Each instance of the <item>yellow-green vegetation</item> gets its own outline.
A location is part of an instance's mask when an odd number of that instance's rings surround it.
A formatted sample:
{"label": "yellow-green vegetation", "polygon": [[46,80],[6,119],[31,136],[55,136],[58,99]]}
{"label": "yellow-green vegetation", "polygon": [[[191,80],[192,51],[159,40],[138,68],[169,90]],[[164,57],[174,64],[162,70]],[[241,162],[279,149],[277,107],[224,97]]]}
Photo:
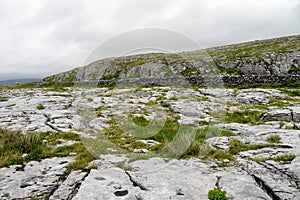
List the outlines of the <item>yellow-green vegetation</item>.
{"label": "yellow-green vegetation", "polygon": [[[221,129],[217,127],[211,126],[206,126],[206,127],[198,129],[195,136],[194,140],[190,146],[187,150],[181,157],[182,158],[195,157],[201,157],[203,153],[205,155],[203,156],[208,156],[207,159],[210,159],[214,157],[214,155],[218,157],[219,158],[221,158],[221,154],[225,156],[224,157],[223,159],[227,159],[232,160],[230,159],[226,157],[230,156],[225,152],[219,151],[217,150],[215,151],[207,147],[204,143],[206,139],[213,137],[223,136],[226,137],[235,136],[235,134],[234,133],[230,131],[225,129]],[[209,151],[211,154],[208,155]]]}
{"label": "yellow-green vegetation", "polygon": [[258,88],[263,88],[268,89],[272,88],[276,89],[280,88],[281,89],[298,89],[300,86],[300,82],[293,82],[289,80],[287,80],[280,83],[273,83],[259,84],[255,84],[237,85],[230,85],[232,86],[226,85],[225,88],[243,89]]}
{"label": "yellow-green vegetation", "polygon": [[293,97],[298,96],[300,96],[300,90],[298,89],[281,89],[281,92],[288,95]]}
{"label": "yellow-green vegetation", "polygon": [[[70,83],[74,81],[78,72],[79,68],[75,68],[77,69],[70,70],[66,72],[60,73],[60,77],[64,77],[61,80],[61,82],[65,82]],[[51,83],[51,84],[55,82],[55,74],[54,76],[50,76],[44,79],[45,82]]]}
{"label": "yellow-green vegetation", "polygon": [[[152,152],[150,152],[146,154],[128,154],[129,161],[128,161],[129,163],[132,162],[139,160],[147,160],[154,157],[157,157],[157,154]],[[163,154],[162,157],[164,157]]]}
{"label": "yellow-green vegetation", "polygon": [[112,107],[110,106],[100,106],[96,109],[96,113],[97,117],[103,116],[102,115],[102,111],[106,110]]}
{"label": "yellow-green vegetation", "polygon": [[230,154],[235,155],[239,153],[239,152],[251,150],[255,150],[264,148],[269,147],[277,148],[277,146],[272,144],[246,144],[238,140],[234,139],[232,139],[230,145],[229,153],[232,153]]}
{"label": "yellow-green vegetation", "polygon": [[194,74],[194,76],[199,74],[199,69],[194,67],[192,68],[187,68],[183,71],[180,73],[184,76],[193,76]]}
{"label": "yellow-green vegetation", "polygon": [[[155,134],[149,134],[149,136],[142,137],[139,134],[131,133],[131,129],[126,130],[126,128],[118,126],[114,120],[110,121],[111,127],[106,129],[102,131],[109,141],[117,147],[116,149],[122,149],[123,151],[132,152],[133,149],[146,149],[150,151],[150,153],[158,153],[163,157],[165,153],[167,157],[177,156],[181,156],[181,158],[194,157],[198,157],[201,150],[201,146],[207,138],[219,136],[224,136],[228,137],[236,135],[234,133],[228,130],[222,129],[215,127],[208,126],[204,128],[198,129],[195,127],[187,125],[178,125],[178,116],[174,115],[170,115],[163,124],[162,128],[158,130]],[[132,120],[138,127],[148,128],[149,122],[143,117],[133,117]],[[154,140],[159,142],[159,144],[153,146],[149,146],[144,143],[140,141],[141,139],[148,140]],[[190,147],[186,145],[191,144]],[[148,132],[146,130],[143,132]],[[143,129],[139,130],[143,131]],[[105,151],[104,149],[101,150]]]}
{"label": "yellow-green vegetation", "polygon": [[228,198],[226,196],[226,192],[224,191],[220,188],[216,188],[214,189],[209,191],[208,195],[208,199],[211,200],[228,200]]}
{"label": "yellow-green vegetation", "polygon": [[102,77],[102,80],[107,80],[118,79],[120,75],[121,71],[119,70],[115,72],[115,73],[107,75]]}
{"label": "yellow-green vegetation", "polygon": [[[230,146],[230,148],[228,152],[226,151],[214,149],[208,149],[207,153],[204,157],[204,159],[208,160],[215,159],[221,161],[225,160],[223,159],[227,159],[230,161],[235,161],[236,159],[234,156],[240,152],[251,150],[255,150],[269,147],[276,148],[278,147],[276,145],[268,144],[246,144],[240,141],[235,139],[231,139]],[[218,166],[230,166],[230,163],[222,163],[222,164]],[[285,158],[280,158],[283,159]]]}
{"label": "yellow-green vegetation", "polygon": [[300,44],[300,40],[299,36],[295,36],[297,37],[292,40],[291,40],[287,37],[279,38],[281,39],[276,39],[264,40],[264,42],[259,43],[256,41],[238,44],[228,45],[229,46],[218,47],[207,49],[208,53],[213,57],[216,59],[220,55],[226,55],[226,57],[218,58],[221,60],[236,60],[237,58],[242,59],[248,57],[255,57],[259,60],[262,60],[261,55],[267,53],[286,53],[295,51]]}
{"label": "yellow-green vegetation", "polygon": [[288,73],[299,73],[300,72],[300,68],[298,67],[299,68],[295,67],[291,67],[288,71]]}
{"label": "yellow-green vegetation", "polygon": [[[126,60],[116,61],[115,63],[116,65],[124,67],[123,68],[123,70],[128,70],[134,67],[148,63],[153,62],[162,62],[166,64],[168,64],[167,63],[164,57],[165,56],[164,54],[156,53],[152,53],[150,54],[144,54],[145,57],[144,58],[140,57],[139,59],[135,59],[131,61],[127,62],[123,62]],[[134,56],[128,56],[124,58],[134,58]],[[141,54],[140,56],[142,56]]]}
{"label": "yellow-green vegetation", "polygon": [[292,105],[293,100],[290,101],[289,99],[281,99],[271,98],[269,104],[267,105],[271,106],[275,106],[283,108],[282,107],[292,106],[293,104]]}
{"label": "yellow-green vegetation", "polygon": [[[88,165],[94,158],[88,151],[80,140],[80,138],[77,134],[71,133],[58,133],[54,132],[34,133],[29,133],[25,135],[20,132],[0,129],[0,168],[5,167],[16,164],[21,164],[34,160],[40,160],[45,158],[58,157],[64,157],[69,156],[71,152],[76,153],[77,157],[75,161],[71,163],[67,166],[68,171],[83,169],[87,167]],[[57,147],[57,144],[61,143],[69,140],[76,141],[73,145],[67,146],[63,146]]]}
{"label": "yellow-green vegetation", "polygon": [[296,156],[295,154],[286,154],[284,155],[272,157],[262,158],[256,158],[252,159],[253,161],[258,162],[264,162],[268,160],[272,160],[278,162],[283,162],[287,164],[291,162]]}
{"label": "yellow-green vegetation", "polygon": [[216,63],[216,68],[220,71],[218,72],[232,75],[243,75],[243,71],[242,73],[240,70],[233,68],[228,68],[222,67],[217,61]]}
{"label": "yellow-green vegetation", "polygon": [[37,107],[38,110],[42,110],[46,108],[41,104],[40,103]]}
{"label": "yellow-green vegetation", "polygon": [[149,123],[150,122],[143,117],[144,116],[141,116],[137,117],[133,117],[132,119],[134,123],[140,126],[147,126]]}
{"label": "yellow-green vegetation", "polygon": [[[173,138],[176,134],[179,127],[177,120],[180,119],[176,116],[169,116],[166,120],[162,128],[158,133],[154,131],[156,134],[152,136],[145,138],[144,137],[140,138],[138,133],[136,134],[131,134],[130,136],[129,132],[123,131],[127,129],[126,128],[125,126],[123,129],[118,126],[114,120],[111,120],[110,125],[111,123],[111,127],[104,130],[105,135],[107,136],[109,140],[119,148],[131,151],[130,149],[139,148],[143,148],[154,151],[159,149],[165,145],[163,144],[165,144],[172,140]],[[148,121],[142,117],[133,117],[132,119],[135,124],[140,127],[144,127],[148,125]],[[141,142],[137,141],[142,139],[152,139],[157,141],[161,143],[160,145],[157,145],[150,147]]]}
{"label": "yellow-green vegetation", "polygon": [[0,102],[8,101],[8,99],[3,97],[0,97]]}
{"label": "yellow-green vegetation", "polygon": [[126,171],[132,171],[132,167],[128,165],[127,165],[125,161],[120,161],[122,162],[118,162],[116,165],[116,167],[118,167]]}
{"label": "yellow-green vegetation", "polygon": [[260,119],[262,115],[262,113],[258,111],[252,110],[245,110],[243,111],[227,112],[225,116],[225,122],[228,123],[236,123],[249,124],[256,125],[254,124],[259,124],[262,122],[259,122]]}
{"label": "yellow-green vegetation", "polygon": [[41,87],[41,88],[47,91],[61,92],[65,92],[69,90],[69,88],[56,83],[53,83],[48,85],[42,86]]}
{"label": "yellow-green vegetation", "polygon": [[14,85],[10,85],[0,86],[0,90],[5,90],[22,89],[29,89],[40,88],[48,91],[63,92],[70,90],[68,88],[68,87],[63,86],[57,83],[49,83],[45,85],[40,85],[40,83],[34,82],[33,83],[19,84]]}
{"label": "yellow-green vegetation", "polygon": [[268,137],[266,141],[270,142],[271,143],[280,143],[281,141],[281,137],[278,135],[272,135]]}
{"label": "yellow-green vegetation", "polygon": [[235,161],[236,159],[231,153],[221,150],[211,149],[213,150],[210,150],[208,154],[204,157],[204,159],[211,160],[211,159],[215,159],[219,161],[223,161],[224,159],[228,159],[230,161]]}

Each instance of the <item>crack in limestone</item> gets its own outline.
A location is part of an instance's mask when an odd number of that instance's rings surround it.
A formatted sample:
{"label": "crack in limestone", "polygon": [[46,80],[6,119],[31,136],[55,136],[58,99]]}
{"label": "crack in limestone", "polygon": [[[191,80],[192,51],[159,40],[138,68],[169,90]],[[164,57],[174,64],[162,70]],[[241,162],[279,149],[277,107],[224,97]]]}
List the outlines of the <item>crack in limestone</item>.
{"label": "crack in limestone", "polygon": [[300,187],[300,181],[299,179],[294,173],[287,171],[282,170],[278,168],[274,165],[270,163],[261,163],[261,165],[262,165],[269,170],[274,172],[275,173],[282,175],[280,176],[285,176],[286,178],[287,179],[288,179],[292,186],[293,184],[298,190]]}
{"label": "crack in limestone", "polygon": [[251,174],[252,177],[262,190],[266,192],[272,199],[273,200],[281,200],[281,198],[275,194],[275,190],[274,192],[271,187],[263,180],[254,174]]}
{"label": "crack in limestone", "polygon": [[250,170],[243,168],[245,167],[241,167],[242,171],[243,170],[253,178],[254,180],[263,191],[267,193],[266,194],[272,198],[272,200],[281,200],[281,198],[277,195],[276,194],[274,190],[263,180],[254,174],[249,171]]}
{"label": "crack in limestone", "polygon": [[49,123],[51,123],[51,117],[47,114],[44,113],[45,118],[46,116],[46,121],[43,123],[47,126],[48,126],[53,130],[59,132],[61,132],[61,130]]}
{"label": "crack in limestone", "polygon": [[[58,181],[56,181],[56,185],[55,185],[51,187],[51,191],[49,193],[45,198],[45,199],[49,199],[59,187],[60,185]],[[49,192],[49,188],[45,189],[46,192],[48,190]]]}
{"label": "crack in limestone", "polygon": [[78,192],[78,190],[79,190],[82,183],[83,181],[84,183],[84,181],[89,174],[90,172],[89,170],[85,175],[81,180],[82,181],[78,181],[75,185],[72,192],[71,193],[68,197],[67,200],[70,200],[74,198],[72,197],[75,197]]}
{"label": "crack in limestone", "polygon": [[124,170],[126,175],[128,176],[130,181],[132,182],[134,187],[138,187],[142,190],[145,191],[149,190],[147,188],[140,183],[139,183],[135,180],[134,180],[128,171]]}

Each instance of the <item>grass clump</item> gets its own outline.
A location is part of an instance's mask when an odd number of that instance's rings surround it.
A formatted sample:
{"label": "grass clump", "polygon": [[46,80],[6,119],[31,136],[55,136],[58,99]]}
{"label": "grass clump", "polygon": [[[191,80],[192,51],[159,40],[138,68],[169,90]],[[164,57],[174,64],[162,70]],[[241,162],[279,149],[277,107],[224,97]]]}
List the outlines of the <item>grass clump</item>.
{"label": "grass clump", "polygon": [[287,155],[283,155],[274,157],[261,158],[257,158],[251,159],[254,161],[259,163],[260,162],[264,162],[268,160],[272,160],[278,162],[283,162],[287,164],[288,164],[297,156],[293,154],[285,154]]}
{"label": "grass clump", "polygon": [[296,90],[295,88],[295,90],[291,89],[281,89],[281,92],[288,95],[293,97],[298,96],[300,96],[300,90]]}
{"label": "grass clump", "polygon": [[[64,157],[69,156],[72,151],[77,154],[76,160],[67,166],[68,172],[74,170],[85,169],[88,165],[94,158],[80,141],[79,135],[72,133],[54,133],[50,132],[38,133],[29,133],[24,135],[20,132],[0,129],[0,167],[7,167],[11,165],[20,164],[31,161],[35,160],[39,161],[45,158],[58,157]],[[74,144],[69,146],[64,146],[56,147],[57,144],[61,143],[61,140],[67,140],[78,141]]]}
{"label": "grass clump", "polygon": [[216,66],[220,73],[224,74],[237,75],[243,75],[244,73],[237,69],[233,68],[227,68],[223,67],[217,63],[216,62]]}
{"label": "grass clump", "polygon": [[132,119],[135,124],[141,126],[147,126],[149,123],[149,121],[142,116],[138,116],[140,117],[133,117]]}
{"label": "grass clump", "polygon": [[245,110],[245,111],[227,112],[225,116],[225,122],[228,123],[235,123],[250,124],[255,125],[260,123],[259,121],[261,117],[262,113],[258,112],[260,111]]}
{"label": "grass clump", "polygon": [[8,101],[8,99],[3,97],[0,97],[0,102]]}
{"label": "grass clump", "polygon": [[268,137],[266,141],[270,142],[271,143],[280,143],[281,141],[281,137],[278,135],[272,135]]}
{"label": "grass clump", "polygon": [[219,150],[213,149],[203,158],[209,160],[215,159],[219,161],[223,161],[224,159],[228,159],[230,161],[234,161],[236,160],[234,156],[231,153],[223,151],[224,150]]}
{"label": "grass clump", "polygon": [[199,69],[197,68],[188,68],[184,70],[180,73],[184,76],[190,76],[199,74]]}
{"label": "grass clump", "polygon": [[[204,144],[206,139],[213,137],[223,136],[226,137],[235,136],[235,134],[234,133],[230,131],[225,129],[221,129],[217,127],[211,126],[213,127],[208,126],[204,128],[202,128],[197,130],[196,135],[193,142],[192,143],[185,153],[180,158],[198,157],[204,154],[204,155],[206,159],[221,158],[223,153],[221,150],[220,152],[216,150],[217,151],[212,150],[209,148]],[[233,160],[231,156],[230,156],[225,151],[223,156],[225,160],[226,159]]]}
{"label": "grass clump", "polygon": [[100,106],[96,109],[96,113],[97,117],[103,116],[102,115],[102,111],[106,110],[112,107],[110,106]]}
{"label": "grass clump", "polygon": [[116,165],[116,167],[120,168],[126,171],[132,171],[133,168],[125,163],[125,161],[120,161],[122,162],[118,162]]}
{"label": "grass clump", "polygon": [[214,189],[209,191],[208,195],[208,199],[211,200],[228,200],[228,198],[226,196],[226,192],[224,191],[220,188],[216,188]]}
{"label": "grass clump", "polygon": [[120,76],[121,71],[119,70],[117,71],[116,72],[112,74],[108,74],[108,75],[102,77],[102,80],[107,80],[118,79]]}
{"label": "grass clump", "polygon": [[44,89],[48,91],[60,92],[64,92],[68,91],[68,88],[60,84],[52,83],[51,84],[43,86],[41,87]]}
{"label": "grass clump", "polygon": [[[30,134],[24,135],[19,132],[0,129],[0,168],[15,164],[21,164],[24,162],[32,160],[38,160],[47,157],[49,152],[51,151],[51,148],[46,146],[42,141],[44,137],[41,133]],[[28,155],[25,157],[21,155],[27,154]]]}
{"label": "grass clump", "polygon": [[152,137],[154,138],[150,138],[162,143],[170,142],[174,137],[177,133],[179,126],[178,121],[179,117],[177,116],[169,116],[166,121],[163,127],[159,132],[159,133],[154,136]]}
{"label": "grass clump", "polygon": [[300,68],[295,67],[291,67],[288,71],[288,73],[291,73],[296,72],[296,73],[300,72]]}
{"label": "grass clump", "polygon": [[40,103],[37,107],[38,110],[42,110],[46,108],[41,104]]}
{"label": "grass clump", "polygon": [[230,153],[233,155],[235,155],[239,153],[239,152],[251,150],[255,150],[264,148],[268,147],[272,147],[276,148],[277,147],[271,144],[246,144],[238,140],[235,139],[231,140],[231,141],[229,152]]}

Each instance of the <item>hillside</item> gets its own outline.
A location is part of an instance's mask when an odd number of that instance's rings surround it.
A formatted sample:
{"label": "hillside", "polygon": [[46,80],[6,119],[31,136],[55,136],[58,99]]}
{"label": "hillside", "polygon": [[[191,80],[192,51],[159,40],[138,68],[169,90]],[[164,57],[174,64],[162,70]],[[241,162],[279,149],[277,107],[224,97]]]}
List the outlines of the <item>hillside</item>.
{"label": "hillside", "polygon": [[166,78],[172,76],[196,76],[225,75],[268,76],[283,76],[293,74],[299,74],[300,48],[300,35],[292,36],[243,43],[211,48],[203,50],[173,54],[154,53],[113,58],[108,58],[99,60],[82,67],[76,68],[72,70],[44,78],[44,82],[67,82],[72,83],[86,81],[113,80],[150,77],[161,78]]}

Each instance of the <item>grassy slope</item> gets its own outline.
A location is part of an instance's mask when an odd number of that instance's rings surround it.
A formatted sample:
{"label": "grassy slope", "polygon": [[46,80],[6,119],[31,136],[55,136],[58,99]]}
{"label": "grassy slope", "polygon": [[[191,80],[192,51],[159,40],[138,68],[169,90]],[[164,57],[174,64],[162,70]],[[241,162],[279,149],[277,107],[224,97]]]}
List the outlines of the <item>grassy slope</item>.
{"label": "grassy slope", "polygon": [[[221,62],[228,61],[232,61],[241,59],[254,58],[261,60],[261,56],[266,53],[289,53],[299,51],[300,41],[300,35],[293,36],[264,40],[248,42],[217,47],[210,48],[203,50],[187,52],[175,54],[169,54],[153,53],[114,58],[103,59],[92,63],[84,67],[89,67],[98,62],[102,62],[109,67],[110,66],[119,66],[119,70],[111,74],[108,74],[101,78],[105,80],[118,79],[121,72],[146,63],[163,63],[167,65],[185,64],[186,59],[199,62],[199,58],[202,56],[211,56],[219,69],[221,73],[238,74],[240,73],[234,69],[224,69]],[[55,81],[58,77],[65,82],[72,82],[79,68],[45,78],[47,82]],[[191,68],[186,71],[182,72],[182,75],[190,76],[195,69]]]}

